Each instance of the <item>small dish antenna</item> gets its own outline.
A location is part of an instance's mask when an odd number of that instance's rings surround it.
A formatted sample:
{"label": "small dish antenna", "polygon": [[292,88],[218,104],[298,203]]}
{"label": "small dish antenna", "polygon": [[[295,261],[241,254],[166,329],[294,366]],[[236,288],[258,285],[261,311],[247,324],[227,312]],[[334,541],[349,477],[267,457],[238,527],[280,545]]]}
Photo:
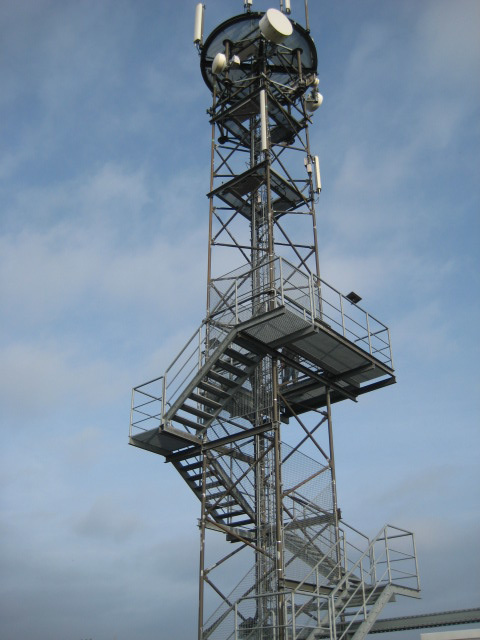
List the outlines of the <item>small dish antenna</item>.
{"label": "small dish antenna", "polygon": [[227,66],[227,59],[225,54],[221,52],[216,54],[212,63],[212,74],[217,75],[223,72]]}
{"label": "small dish antenna", "polygon": [[317,91],[314,91],[307,97],[305,102],[307,110],[310,112],[314,112],[320,107],[323,102],[323,95]]}

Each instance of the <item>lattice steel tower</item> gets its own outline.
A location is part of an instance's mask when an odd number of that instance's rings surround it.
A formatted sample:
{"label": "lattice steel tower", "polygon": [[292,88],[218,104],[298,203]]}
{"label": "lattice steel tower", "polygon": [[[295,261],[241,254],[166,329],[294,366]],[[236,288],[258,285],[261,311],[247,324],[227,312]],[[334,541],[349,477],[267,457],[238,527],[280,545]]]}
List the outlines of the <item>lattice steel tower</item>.
{"label": "lattice steel tower", "polygon": [[395,383],[388,328],[358,306],[354,293],[346,297],[320,279],[315,204],[321,190],[319,160],[310,150],[309,124],[322,99],[318,91],[317,54],[308,26],[308,7],[305,1],[306,28],[289,18],[290,1],[280,1],[280,8],[255,13],[247,0],[244,12],[219,25],[203,42],[203,4],[196,7],[195,40],[199,52],[201,73],[213,96],[209,114],[212,133],[208,236],[207,316],[198,330],[161,377],[133,389],[130,443],[161,455],[176,468],[200,501],[199,640],[253,639],[362,638],[369,632],[384,604],[396,594],[419,596],[418,574],[412,533],[386,526],[373,541],[346,526],[337,507],[331,404]]}

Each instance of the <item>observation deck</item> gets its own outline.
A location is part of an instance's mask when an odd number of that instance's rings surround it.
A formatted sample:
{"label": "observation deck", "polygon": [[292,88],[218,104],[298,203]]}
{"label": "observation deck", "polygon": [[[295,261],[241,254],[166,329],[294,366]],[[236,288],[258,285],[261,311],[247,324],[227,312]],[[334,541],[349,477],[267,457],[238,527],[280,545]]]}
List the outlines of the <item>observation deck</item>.
{"label": "observation deck", "polygon": [[[250,380],[254,369],[265,358],[276,359],[280,364],[281,419],[287,423],[290,417],[326,406],[328,390],[332,403],[348,399],[356,400],[359,396],[395,382],[389,331],[385,325],[319,278],[301,271],[283,258],[278,257],[256,269],[239,269],[214,280],[210,284],[211,312],[162,377],[136,387],[133,392],[130,443],[167,456],[178,450],[198,451],[208,442],[226,444],[252,435],[252,430],[234,422],[237,417],[248,419],[258,408],[259,399],[254,399]],[[219,439],[209,428],[219,416],[228,416],[228,434]],[[283,373],[288,367],[291,372],[288,381]],[[265,429],[272,427],[267,418]]]}

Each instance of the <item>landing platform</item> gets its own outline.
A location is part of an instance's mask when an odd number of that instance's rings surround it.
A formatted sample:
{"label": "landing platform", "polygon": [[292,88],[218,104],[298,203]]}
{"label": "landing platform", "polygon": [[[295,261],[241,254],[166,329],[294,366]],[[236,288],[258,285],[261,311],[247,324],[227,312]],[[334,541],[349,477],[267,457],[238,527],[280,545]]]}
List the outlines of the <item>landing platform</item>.
{"label": "landing platform", "polygon": [[[132,444],[167,456],[182,449],[196,450],[207,443],[217,442],[210,428],[219,417],[229,423],[227,432],[222,426],[222,434],[241,439],[252,435],[246,427],[235,423],[235,418],[244,418],[256,428],[252,419],[256,410],[251,381],[257,366],[270,358],[278,362],[279,390],[282,418],[286,422],[293,416],[325,407],[329,398],[331,403],[347,400],[355,401],[359,396],[395,382],[389,331],[386,326],[320,279],[300,271],[284,259],[277,257],[272,262],[260,266],[258,271],[235,271],[212,282],[212,299],[216,299],[209,316],[161,377],[134,388],[133,395],[130,440]],[[254,285],[267,275],[272,277],[272,287],[257,289]]]}
{"label": "landing platform", "polygon": [[[254,326],[241,333],[248,343],[251,338],[251,349],[261,348],[257,342],[269,347],[268,352],[279,357],[286,366],[292,366],[295,372],[290,380],[281,386],[281,393],[296,414],[325,406],[327,385],[331,392],[331,403],[346,399],[355,400],[359,395],[396,382],[393,369],[336,332],[326,324],[316,320],[312,323],[300,317],[288,309],[284,309],[282,314],[272,317],[265,323]],[[287,409],[286,413],[291,415],[291,410]]]}

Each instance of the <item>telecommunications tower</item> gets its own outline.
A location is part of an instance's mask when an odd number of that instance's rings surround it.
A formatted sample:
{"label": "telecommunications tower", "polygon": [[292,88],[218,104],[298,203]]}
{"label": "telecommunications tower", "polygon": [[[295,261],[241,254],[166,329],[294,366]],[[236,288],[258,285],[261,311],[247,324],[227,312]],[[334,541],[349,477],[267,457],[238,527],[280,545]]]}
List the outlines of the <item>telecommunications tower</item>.
{"label": "telecommunications tower", "polygon": [[310,149],[309,126],[322,101],[317,74],[317,52],[309,31],[308,2],[301,2],[305,27],[290,18],[290,0],[280,0],[280,8],[255,13],[247,0],[243,12],[221,23],[203,40],[203,4],[196,5],[194,41],[198,49],[202,76],[213,97],[208,113],[212,132],[208,227],[207,314],[199,328],[161,377],[133,389],[130,444],[164,456],[199,499],[200,546],[198,640],[361,639],[371,630],[384,605],[398,595],[419,597],[419,584],[413,534],[388,525],[372,540],[345,524],[337,504],[332,417],[333,403],[356,400],[359,396],[395,382],[388,327],[356,304],[361,300],[353,292],[346,297],[320,278],[315,205],[321,191],[319,159]]}

